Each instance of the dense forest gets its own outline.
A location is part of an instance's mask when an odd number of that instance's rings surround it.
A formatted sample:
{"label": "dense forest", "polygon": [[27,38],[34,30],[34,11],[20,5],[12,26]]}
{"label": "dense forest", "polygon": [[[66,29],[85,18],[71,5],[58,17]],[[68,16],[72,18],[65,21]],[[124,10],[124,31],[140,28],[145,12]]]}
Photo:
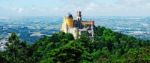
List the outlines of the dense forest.
{"label": "dense forest", "polygon": [[92,39],[89,37],[88,37],[86,32],[83,33],[80,37],[80,38],[75,40],[71,34],[67,33],[60,32],[52,34],[52,36],[45,36],[37,41],[33,44],[28,44],[27,42],[23,41],[14,33],[12,33],[8,40],[8,42],[6,45],[7,47],[5,51],[1,52],[0,53],[0,63],[150,63],[150,41],[148,40],[141,40],[131,36],[116,32],[114,32],[110,29],[104,27],[98,26],[99,27],[95,27],[95,35],[94,39]]}

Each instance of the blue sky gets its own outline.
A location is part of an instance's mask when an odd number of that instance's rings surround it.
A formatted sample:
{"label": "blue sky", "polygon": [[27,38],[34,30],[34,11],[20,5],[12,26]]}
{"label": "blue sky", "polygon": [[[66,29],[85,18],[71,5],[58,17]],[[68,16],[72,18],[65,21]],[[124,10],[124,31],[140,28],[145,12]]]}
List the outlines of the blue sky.
{"label": "blue sky", "polygon": [[81,10],[85,16],[150,16],[150,0],[0,0],[0,17],[5,17],[10,16],[8,17],[15,16],[62,16],[68,13],[68,12],[74,14],[77,10]]}

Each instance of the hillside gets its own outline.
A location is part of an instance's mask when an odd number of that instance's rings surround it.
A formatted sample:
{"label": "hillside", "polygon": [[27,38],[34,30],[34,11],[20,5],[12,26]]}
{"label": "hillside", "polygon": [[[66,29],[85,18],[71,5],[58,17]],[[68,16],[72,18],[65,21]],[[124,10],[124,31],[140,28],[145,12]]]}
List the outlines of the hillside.
{"label": "hillside", "polygon": [[45,36],[31,45],[24,41],[21,41],[19,37],[14,33],[9,37],[7,45],[6,51],[0,53],[0,63],[149,63],[150,61],[150,42],[148,39],[147,41],[138,39],[132,36],[131,36],[116,32],[114,32],[111,30],[104,27],[103,27],[97,26],[99,27],[95,27],[94,32],[95,30],[94,35],[95,35],[94,40],[88,37],[86,32],[82,34],[80,38],[75,40],[71,34],[61,32],[55,33],[51,36]]}

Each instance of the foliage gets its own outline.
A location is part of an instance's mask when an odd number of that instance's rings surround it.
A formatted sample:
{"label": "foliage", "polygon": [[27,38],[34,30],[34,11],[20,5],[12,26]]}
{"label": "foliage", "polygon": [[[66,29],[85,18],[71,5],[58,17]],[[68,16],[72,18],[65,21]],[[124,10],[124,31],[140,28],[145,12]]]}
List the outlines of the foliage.
{"label": "foliage", "polygon": [[106,29],[108,28],[98,26],[94,28],[94,39],[89,38],[87,32],[83,32],[83,33],[80,37],[80,38],[75,40],[72,35],[72,34],[61,32],[55,33],[51,36],[45,36],[37,41],[33,44],[32,45],[28,44],[25,42],[20,40],[18,36],[14,33],[12,33],[8,40],[6,51],[0,52],[0,63],[149,63],[150,61],[150,41],[148,40],[142,40],[131,36],[116,32],[114,32],[110,29]]}

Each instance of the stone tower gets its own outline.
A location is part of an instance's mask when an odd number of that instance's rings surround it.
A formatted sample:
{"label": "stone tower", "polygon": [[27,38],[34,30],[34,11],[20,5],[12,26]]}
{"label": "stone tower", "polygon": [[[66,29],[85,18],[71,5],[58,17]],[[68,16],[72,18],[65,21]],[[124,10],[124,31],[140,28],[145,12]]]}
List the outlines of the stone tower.
{"label": "stone tower", "polygon": [[77,11],[77,20],[79,21],[83,20],[82,19],[81,11]]}

